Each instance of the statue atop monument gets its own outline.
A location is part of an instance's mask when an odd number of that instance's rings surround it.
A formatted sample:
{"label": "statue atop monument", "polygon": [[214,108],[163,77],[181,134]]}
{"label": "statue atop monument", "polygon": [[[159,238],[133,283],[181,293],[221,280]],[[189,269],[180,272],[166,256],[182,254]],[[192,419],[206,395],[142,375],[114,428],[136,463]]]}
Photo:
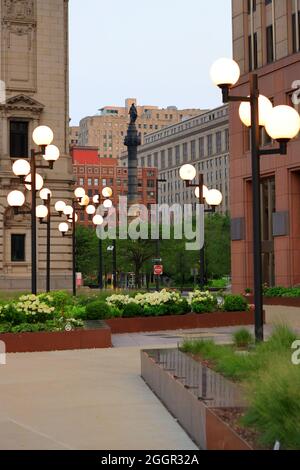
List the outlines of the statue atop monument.
{"label": "statue atop monument", "polygon": [[134,124],[136,121],[138,116],[136,107],[134,103],[131,106],[129,113],[130,117],[130,124]]}

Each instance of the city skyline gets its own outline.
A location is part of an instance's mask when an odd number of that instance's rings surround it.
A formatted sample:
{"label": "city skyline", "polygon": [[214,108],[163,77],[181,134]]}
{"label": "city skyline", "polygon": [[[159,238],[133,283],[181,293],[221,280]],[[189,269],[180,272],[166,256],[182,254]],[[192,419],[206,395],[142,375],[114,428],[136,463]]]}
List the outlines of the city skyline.
{"label": "city skyline", "polygon": [[[188,0],[189,8],[183,8],[180,0],[165,0],[163,4],[156,0],[142,4],[137,0],[126,2],[116,0],[107,4],[93,0],[83,3],[78,0],[73,0],[70,10],[70,109],[71,125],[77,125],[83,117],[96,114],[100,108],[106,105],[122,106],[125,97],[136,97],[140,105],[156,105],[160,107],[175,106],[179,108],[212,108],[221,104],[219,95],[210,82],[209,68],[213,60],[220,56],[232,56],[231,36],[231,15],[230,0],[221,1],[213,0],[204,8],[203,3],[196,0]],[[209,42],[212,32],[214,41]]]}

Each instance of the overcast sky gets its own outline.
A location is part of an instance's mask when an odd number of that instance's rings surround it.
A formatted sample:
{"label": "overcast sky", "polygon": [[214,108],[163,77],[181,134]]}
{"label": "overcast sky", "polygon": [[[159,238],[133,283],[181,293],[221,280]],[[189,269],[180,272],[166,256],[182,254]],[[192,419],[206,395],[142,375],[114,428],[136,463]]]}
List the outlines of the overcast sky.
{"label": "overcast sky", "polygon": [[75,126],[84,116],[96,114],[98,109],[106,105],[123,105],[126,97],[136,97],[139,104],[156,105],[162,107],[173,105],[182,108],[211,108],[221,104],[220,94],[211,83],[209,77],[209,69],[212,62],[217,58],[224,56],[231,56],[231,0],[70,0],[70,115]]}

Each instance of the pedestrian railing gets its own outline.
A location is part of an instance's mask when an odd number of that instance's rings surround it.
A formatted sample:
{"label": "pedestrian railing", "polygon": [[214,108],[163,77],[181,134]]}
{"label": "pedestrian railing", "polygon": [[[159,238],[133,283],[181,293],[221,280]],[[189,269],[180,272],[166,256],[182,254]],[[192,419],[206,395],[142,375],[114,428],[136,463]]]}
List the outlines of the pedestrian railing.
{"label": "pedestrian railing", "polygon": [[169,373],[200,400],[204,402],[209,407],[215,408],[242,407],[246,406],[243,398],[241,388],[214,371],[203,364],[195,360],[187,354],[183,353],[178,349],[158,349],[144,351],[164,370]]}

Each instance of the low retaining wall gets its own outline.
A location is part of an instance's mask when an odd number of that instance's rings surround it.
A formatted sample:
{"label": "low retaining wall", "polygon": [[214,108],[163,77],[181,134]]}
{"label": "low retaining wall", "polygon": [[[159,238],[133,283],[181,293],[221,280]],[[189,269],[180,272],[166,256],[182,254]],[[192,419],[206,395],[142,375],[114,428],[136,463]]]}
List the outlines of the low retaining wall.
{"label": "low retaining wall", "polygon": [[[234,430],[227,424],[222,421],[214,412],[214,408],[207,406],[204,402],[195,392],[195,386],[188,386],[181,381],[187,377],[174,377],[174,362],[171,357],[167,370],[160,366],[151,355],[152,351],[141,351],[141,375],[147,384],[181,425],[197,445],[204,450],[252,450],[250,446],[238,436]],[[229,404],[232,399],[236,397],[232,396],[227,403],[228,395],[223,389],[224,397],[218,397],[219,405]],[[162,354],[161,361],[166,361],[166,357]],[[179,360],[179,371],[183,367]],[[212,380],[213,386],[215,386],[215,380]],[[208,402],[212,397],[207,397]],[[212,405],[215,406],[214,399]],[[195,366],[198,364],[193,361]]]}
{"label": "low retaining wall", "polygon": [[35,352],[62,350],[95,349],[98,348],[109,348],[112,346],[111,339],[111,333],[108,327],[101,328],[103,329],[89,330],[80,329],[68,332],[67,331],[57,332],[44,332],[12,334],[13,333],[0,334],[0,341],[4,342],[6,346],[6,353],[12,353]]}
{"label": "low retaining wall", "polygon": [[[263,304],[269,306],[275,306],[296,307],[300,307],[300,298],[294,297],[296,298],[282,297],[263,297]],[[245,296],[250,304],[254,304],[254,296]]]}
{"label": "low retaining wall", "polygon": [[184,329],[208,328],[232,326],[245,326],[254,324],[254,311],[250,310],[249,312],[220,312],[205,314],[192,314],[157,317],[123,318],[118,318],[106,320],[106,323],[111,329],[112,334],[147,332]]}

